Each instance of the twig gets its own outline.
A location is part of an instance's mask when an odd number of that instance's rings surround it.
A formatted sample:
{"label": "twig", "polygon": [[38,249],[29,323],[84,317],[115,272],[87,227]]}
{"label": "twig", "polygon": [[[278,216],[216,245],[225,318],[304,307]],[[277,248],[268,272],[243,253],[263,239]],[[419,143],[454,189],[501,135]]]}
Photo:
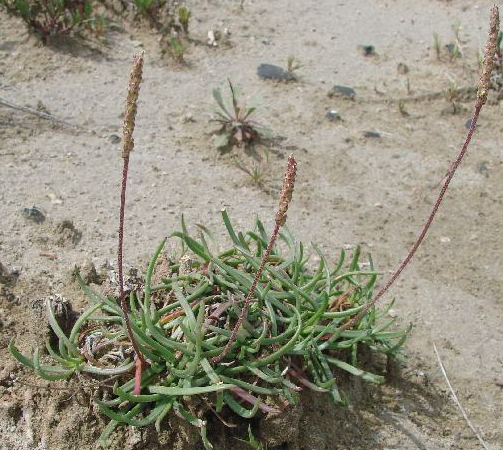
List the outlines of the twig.
{"label": "twig", "polygon": [[459,401],[455,392],[451,384],[441,359],[435,343],[433,343],[433,347],[436,354],[439,365],[443,375],[445,379],[454,401],[458,407],[468,425],[475,435],[484,449],[486,450],[490,450],[490,449],[480,435],[477,430],[469,419],[463,407]]}
{"label": "twig", "polygon": [[339,332],[350,328],[360,321],[397,279],[410,261],[423,241],[442,202],[448,187],[469,146],[481,109],[486,102],[489,89],[490,77],[492,71],[497,45],[497,38],[499,30],[499,12],[497,6],[494,5],[491,11],[489,34],[485,52],[483,70],[481,75],[477,93],[477,98],[471,124],[464,143],[459,154],[451,166],[435,204],[418,238],[406,257],[384,286],[366,306],[355,316],[338,329]]}
{"label": "twig", "polygon": [[232,345],[235,341],[238,333],[244,320],[247,315],[250,303],[255,292],[255,290],[271,251],[275,243],[280,227],[284,225],[289,204],[292,198],[295,181],[297,163],[291,154],[288,159],[283,186],[281,193],[279,207],[275,220],[275,226],[267,247],[262,257],[261,263],[256,273],[250,289],[246,298],[242,309],[238,319],[223,351],[218,355],[212,358],[210,362],[214,364],[223,360],[228,353]]}
{"label": "twig", "polygon": [[17,105],[10,102],[4,99],[0,98],[0,104],[4,106],[30,114],[37,116],[44,119],[59,123],[72,127],[77,127],[77,126],[65,121],[56,118],[50,114],[46,113],[27,107]]}

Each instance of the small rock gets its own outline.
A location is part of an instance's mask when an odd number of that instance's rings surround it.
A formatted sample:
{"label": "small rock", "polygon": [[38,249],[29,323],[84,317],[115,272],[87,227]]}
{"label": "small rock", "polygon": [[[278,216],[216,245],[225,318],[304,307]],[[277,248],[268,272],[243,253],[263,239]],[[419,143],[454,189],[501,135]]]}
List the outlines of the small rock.
{"label": "small rock", "polygon": [[207,44],[214,47],[218,46],[216,35],[214,30],[209,30],[207,34]]}
{"label": "small rock", "polygon": [[95,266],[92,261],[88,259],[83,264],[80,268],[77,268],[83,280],[87,285],[92,283],[97,284],[101,284],[103,281],[102,277],[98,273]]}
{"label": "small rock", "polygon": [[364,56],[372,56],[376,54],[375,49],[376,48],[372,45],[368,45],[361,45],[360,48]]}
{"label": "small rock", "polygon": [[349,99],[354,100],[356,93],[352,88],[344,86],[338,85],[334,85],[334,86],[330,92],[329,95],[331,97],[335,95],[336,96]]}
{"label": "small rock", "polygon": [[466,129],[470,129],[472,122],[472,118],[468,119],[465,123],[465,127]]}
{"label": "small rock", "polygon": [[325,116],[328,120],[333,121],[338,121],[342,120],[341,116],[339,112],[335,110],[329,110],[326,114]]}
{"label": "small rock", "polygon": [[192,113],[186,113],[188,114],[184,114],[181,118],[182,123],[184,123],[195,122],[195,121],[194,117]]}
{"label": "small rock", "polygon": [[19,276],[19,270],[14,269],[12,270],[8,270],[6,266],[2,265],[1,261],[0,264],[0,283],[7,285],[14,284],[15,284]]}
{"label": "small rock", "polygon": [[48,198],[50,199],[52,204],[59,205],[60,205],[64,202],[59,198],[54,193],[50,192],[51,193],[47,194]]}
{"label": "small rock", "polygon": [[41,209],[35,206],[30,207],[32,208],[23,208],[22,213],[24,217],[37,223],[41,223],[45,221],[45,216]]}
{"label": "small rock", "polygon": [[380,139],[381,137],[381,133],[376,131],[364,131],[363,136],[366,138],[375,138]]}
{"label": "small rock", "polygon": [[116,134],[111,134],[108,139],[109,142],[113,144],[116,144],[121,142],[121,137]]}
{"label": "small rock", "polygon": [[59,222],[55,228],[55,233],[57,237],[56,242],[59,245],[63,246],[67,244],[77,245],[80,240],[82,236],[82,232],[76,229],[76,228],[71,220],[64,220]]}
{"label": "small rock", "polygon": [[257,75],[263,79],[286,80],[290,80],[294,77],[289,72],[278,66],[273,65],[269,64],[261,64],[257,69]]}
{"label": "small rock", "polygon": [[402,75],[404,75],[408,73],[409,71],[409,69],[407,65],[403,63],[400,62],[397,67],[397,72]]}
{"label": "small rock", "polygon": [[[138,291],[144,288],[143,278],[139,269],[125,264],[124,273],[124,291],[128,294],[132,291]],[[103,293],[108,297],[120,298],[120,292],[118,271],[115,269],[110,269],[103,283]]]}
{"label": "small rock", "polygon": [[486,177],[489,177],[489,171],[488,162],[485,161],[478,164],[477,167],[478,172],[482,174]]}
{"label": "small rock", "polygon": [[267,37],[261,39],[261,43],[265,45],[269,45],[270,43],[270,42],[269,38],[265,38]]}
{"label": "small rock", "polygon": [[441,237],[440,238],[440,242],[443,243],[450,243],[451,241],[451,239],[449,237],[443,236]]}

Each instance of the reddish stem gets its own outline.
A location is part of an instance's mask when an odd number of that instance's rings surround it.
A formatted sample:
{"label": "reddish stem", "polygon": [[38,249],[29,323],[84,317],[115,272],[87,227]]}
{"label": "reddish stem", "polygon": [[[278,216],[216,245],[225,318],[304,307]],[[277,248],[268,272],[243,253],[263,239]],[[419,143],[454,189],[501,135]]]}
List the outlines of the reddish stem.
{"label": "reddish stem", "polygon": [[406,257],[384,286],[366,306],[366,307],[349,321],[339,328],[339,332],[350,328],[361,320],[369,310],[384,294],[390,288],[406,267],[423,241],[427,233],[438,210],[451,181],[467,150],[477,123],[480,111],[483,106],[481,102],[477,101],[467,136],[459,154],[452,164],[435,204],[418,238]]}
{"label": "reddish stem", "polygon": [[129,154],[126,154],[123,159],[124,160],[121,191],[120,215],[119,222],[119,233],[118,256],[118,268],[120,297],[120,301],[128,334],[137,358],[136,365],[134,394],[138,395],[140,391],[141,373],[142,367],[146,362],[134,338],[134,337],[129,317],[124,287],[123,266],[123,252],[124,230],[124,223],[127,181],[129,161]]}
{"label": "reddish stem", "polygon": [[224,359],[228,353],[233,343],[235,342],[237,335],[246,316],[257,285],[262,273],[268,258],[277,238],[281,224],[277,220],[274,229],[267,247],[263,255],[261,263],[256,273],[250,289],[246,298],[238,320],[235,325],[230,337],[224,349],[221,353],[210,360],[210,364],[218,363]]}

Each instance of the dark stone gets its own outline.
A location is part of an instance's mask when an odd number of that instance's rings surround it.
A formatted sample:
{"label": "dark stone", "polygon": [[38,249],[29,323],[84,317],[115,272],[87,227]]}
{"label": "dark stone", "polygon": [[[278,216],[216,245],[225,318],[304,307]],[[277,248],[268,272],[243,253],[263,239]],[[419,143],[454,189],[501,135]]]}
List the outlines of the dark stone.
{"label": "dark stone", "polygon": [[364,56],[370,56],[375,55],[375,47],[372,45],[362,45],[361,48]]}
{"label": "dark stone", "polygon": [[468,129],[470,129],[472,122],[472,118],[471,118],[467,120],[465,124],[465,128]]}
{"label": "dark stone", "polygon": [[45,216],[41,209],[35,206],[34,206],[30,208],[27,208],[29,207],[23,208],[22,213],[24,217],[37,223],[41,223],[45,221]]}
{"label": "dark stone", "polygon": [[293,79],[293,75],[289,73],[289,72],[278,66],[273,65],[269,64],[261,64],[257,70],[257,75],[262,78],[265,79],[281,80],[286,81]]}
{"label": "dark stone", "polygon": [[408,73],[409,71],[409,69],[407,65],[403,63],[400,62],[397,66],[397,71],[399,74],[404,75]]}
{"label": "dark stone", "polygon": [[337,121],[341,120],[341,115],[335,110],[328,110],[325,116],[328,120],[333,121]]}
{"label": "dark stone", "polygon": [[115,144],[120,143],[121,141],[121,137],[115,134],[111,134],[108,139],[110,143]]}
{"label": "dark stone", "polygon": [[365,131],[363,134],[365,138],[376,138],[380,139],[382,134],[376,131]]}
{"label": "dark stone", "polygon": [[350,99],[354,99],[356,95],[356,93],[352,88],[344,86],[339,85],[335,85],[330,93],[330,95],[335,95],[346,98]]}
{"label": "dark stone", "polygon": [[478,172],[486,177],[489,177],[489,171],[488,162],[484,161],[484,162],[479,163],[477,167]]}

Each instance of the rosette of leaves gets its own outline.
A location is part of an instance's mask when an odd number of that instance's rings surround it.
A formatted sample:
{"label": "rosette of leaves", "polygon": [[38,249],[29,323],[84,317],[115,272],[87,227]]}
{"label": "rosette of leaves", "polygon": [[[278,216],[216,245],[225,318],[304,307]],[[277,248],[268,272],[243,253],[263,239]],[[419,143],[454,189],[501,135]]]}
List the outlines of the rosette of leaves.
{"label": "rosette of leaves", "polygon": [[221,89],[213,89],[213,96],[220,109],[214,113],[216,117],[211,119],[211,121],[220,124],[219,136],[215,139],[215,146],[222,149],[231,147],[236,144],[245,143],[250,143],[261,138],[266,139],[270,137],[270,132],[250,118],[256,112],[256,107],[248,107],[239,104],[237,92],[230,80],[228,80],[231,96],[231,100],[229,104],[223,100]]}
{"label": "rosette of leaves", "polygon": [[166,243],[165,238],[155,251],[146,272],[143,291],[129,294],[130,319],[134,337],[148,363],[142,374],[140,395],[133,395],[133,354],[121,308],[115,298],[107,298],[91,289],[79,278],[79,283],[93,304],[79,316],[68,336],[62,331],[49,302],[47,308],[49,322],[58,339],[57,349],[47,343],[45,352],[36,349],[32,356],[23,355],[11,340],[9,348],[15,358],[46,380],[67,379],[77,372],[100,379],[116,376],[116,384],[105,397],[94,399],[101,412],[111,419],[99,439],[104,446],[115,427],[121,424],[138,427],[154,424],[159,431],[167,414],[175,414],[199,428],[205,449],[213,449],[207,435],[207,416],[224,410],[246,419],[262,414],[280,414],[285,405],[295,403],[302,388],[329,394],[335,403],[344,405],[348,402],[338,383],[338,374],[342,371],[372,383],[383,383],[384,376],[365,370],[361,351],[397,356],[409,330],[390,330],[395,320],[386,316],[388,309],[380,310],[373,307],[350,329],[342,331],[341,327],[362,310],[371,299],[377,275],[369,256],[368,270],[359,265],[360,249],[356,249],[347,264],[343,251],[335,267],[330,267],[321,251],[313,244],[319,262],[313,270],[303,243],[297,243],[286,228],[281,231],[279,243],[270,254],[256,290],[256,294],[237,338],[223,361],[213,366],[209,360],[221,353],[228,340],[269,240],[264,226],[258,219],[253,230],[243,233],[235,231],[227,214],[224,210],[222,217],[232,244],[225,250],[214,249],[212,233],[201,225],[199,238],[191,237],[182,219],[182,229],[171,236],[181,241],[182,258],[170,260],[163,255],[162,282],[152,283],[156,264]]}
{"label": "rosette of leaves", "polygon": [[0,6],[4,8],[7,12],[22,19],[30,30],[39,36],[44,43],[47,42],[47,38],[51,36],[62,35],[66,35],[81,28],[88,23],[91,25],[93,4],[92,0],[0,0]]}

